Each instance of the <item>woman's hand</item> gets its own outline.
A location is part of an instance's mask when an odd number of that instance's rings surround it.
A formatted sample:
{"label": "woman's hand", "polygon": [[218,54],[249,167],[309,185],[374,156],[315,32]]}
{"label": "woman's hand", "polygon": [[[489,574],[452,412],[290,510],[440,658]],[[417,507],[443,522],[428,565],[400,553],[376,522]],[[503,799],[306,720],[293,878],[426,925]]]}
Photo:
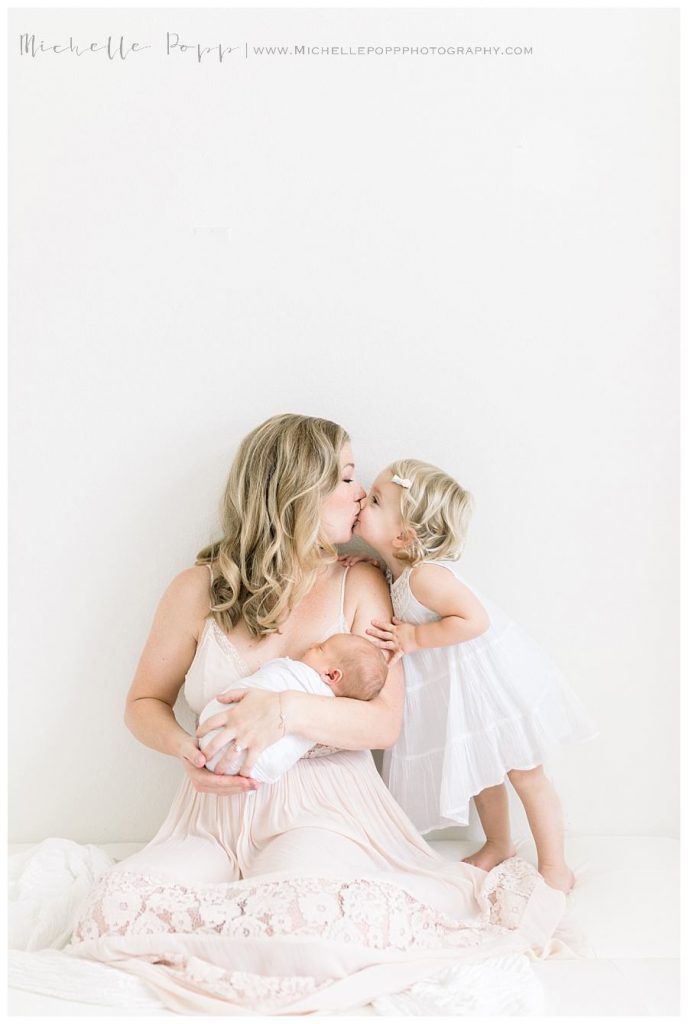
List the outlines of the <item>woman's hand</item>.
{"label": "woman's hand", "polygon": [[[210,716],[197,729],[196,736],[200,737],[215,729],[221,729],[205,749],[206,760],[211,760],[215,753],[227,743],[233,740],[233,748],[227,753],[232,757],[245,750],[245,755],[239,776],[249,777],[254,765],[263,750],[284,736],[285,728],[279,694],[254,688],[238,690],[231,690],[217,695],[217,701],[234,705],[228,711]],[[216,767],[221,769],[221,761]]]}
{"label": "woman's hand", "polygon": [[404,655],[419,649],[416,637],[416,629],[413,624],[404,622],[392,616],[392,622],[383,623],[377,620],[372,620],[371,627],[367,628],[366,632],[370,637],[372,642],[381,649],[393,652],[392,657],[389,663],[390,667],[394,664]]}
{"label": "woman's hand", "polygon": [[181,741],[178,754],[188,777],[197,792],[213,793],[217,795],[230,794],[255,790],[260,784],[254,780],[235,776],[216,775],[204,767],[208,759],[203,752],[199,750],[196,740],[190,735]]}

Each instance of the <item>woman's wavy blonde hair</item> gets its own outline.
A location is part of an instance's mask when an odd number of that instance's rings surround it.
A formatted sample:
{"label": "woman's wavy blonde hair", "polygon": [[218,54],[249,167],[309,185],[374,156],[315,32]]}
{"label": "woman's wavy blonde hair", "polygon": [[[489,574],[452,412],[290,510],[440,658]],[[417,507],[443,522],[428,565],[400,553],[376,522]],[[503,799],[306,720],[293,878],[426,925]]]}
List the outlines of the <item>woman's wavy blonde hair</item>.
{"label": "woman's wavy blonde hair", "polygon": [[322,533],[320,509],[322,499],[336,488],[340,473],[340,450],[349,438],[342,426],[324,419],[294,414],[281,414],[267,420],[244,437],[232,464],[220,508],[222,539],[201,549],[196,558],[196,565],[213,563],[213,580],[211,588],[211,612],[220,627],[228,632],[242,617],[252,637],[262,637],[279,631],[279,624],[312,587],[318,568],[337,559],[336,549]]}
{"label": "woman's wavy blonde hair", "polygon": [[462,553],[473,508],[473,496],[447,474],[433,465],[414,459],[404,459],[393,462],[388,468],[390,473],[410,482],[410,487],[398,486],[400,501],[400,515],[404,530],[413,530],[409,543],[395,554],[398,559],[415,565],[424,559],[459,559]]}

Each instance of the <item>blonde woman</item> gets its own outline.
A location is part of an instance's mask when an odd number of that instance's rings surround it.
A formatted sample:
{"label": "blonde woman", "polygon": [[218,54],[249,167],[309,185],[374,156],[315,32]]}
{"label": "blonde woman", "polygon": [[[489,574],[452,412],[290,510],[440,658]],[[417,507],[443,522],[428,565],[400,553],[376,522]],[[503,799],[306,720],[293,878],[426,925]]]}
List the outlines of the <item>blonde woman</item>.
{"label": "blonde woman", "polygon": [[[380,694],[370,702],[250,689],[227,694],[227,710],[207,720],[199,731],[220,729],[203,756],[197,735],[188,735],[177,723],[172,710],[181,687],[197,714],[211,698],[277,656],[300,658],[307,647],[338,631],[364,634],[373,620],[388,620],[392,609],[385,579],[371,564],[346,568],[337,561],[335,545],[349,540],[365,494],[355,478],[350,440],[342,427],[323,419],[285,414],[268,420],[245,437],[232,466],[223,500],[222,539],[199,553],[198,564],[176,576],[163,596],[127,698],[126,723],[141,743],[181,759],[186,776],[158,833],[142,851],[119,864],[98,884],[81,913],[69,950],[75,955],[113,963],[144,978],[173,1010],[184,1013],[311,1012],[353,1008],[381,993],[399,991],[445,966],[509,951],[544,951],[564,908],[564,896],[546,886],[531,867],[516,858],[494,872],[444,860],[427,845],[392,798],[375,769],[369,749],[390,747],[399,735],[404,697],[401,665],[394,665]],[[274,784],[260,786],[249,777],[258,754],[289,731],[320,743]],[[244,751],[243,777],[212,774],[202,764],[226,743],[230,759]]]}

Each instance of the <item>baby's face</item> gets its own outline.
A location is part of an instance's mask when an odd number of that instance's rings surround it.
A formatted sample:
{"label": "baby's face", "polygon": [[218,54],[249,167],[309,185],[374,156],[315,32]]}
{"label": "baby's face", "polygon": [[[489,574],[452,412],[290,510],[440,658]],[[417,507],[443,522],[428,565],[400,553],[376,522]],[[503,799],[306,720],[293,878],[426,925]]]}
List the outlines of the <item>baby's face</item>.
{"label": "baby's face", "polygon": [[332,688],[333,692],[337,693],[337,685],[340,679],[332,680],[332,673],[340,669],[341,655],[341,640],[337,636],[329,638],[321,643],[311,645],[300,660],[317,671],[323,681]]}

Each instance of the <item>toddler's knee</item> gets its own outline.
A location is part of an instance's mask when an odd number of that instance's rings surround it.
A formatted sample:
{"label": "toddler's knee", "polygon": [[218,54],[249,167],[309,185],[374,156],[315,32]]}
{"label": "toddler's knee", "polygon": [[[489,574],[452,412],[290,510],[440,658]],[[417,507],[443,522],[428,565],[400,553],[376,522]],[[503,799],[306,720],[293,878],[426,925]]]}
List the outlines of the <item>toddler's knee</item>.
{"label": "toddler's knee", "polygon": [[540,765],[531,769],[523,770],[512,769],[508,772],[508,776],[514,788],[518,791],[521,789],[527,789],[541,784],[545,777],[543,767],[544,766]]}

